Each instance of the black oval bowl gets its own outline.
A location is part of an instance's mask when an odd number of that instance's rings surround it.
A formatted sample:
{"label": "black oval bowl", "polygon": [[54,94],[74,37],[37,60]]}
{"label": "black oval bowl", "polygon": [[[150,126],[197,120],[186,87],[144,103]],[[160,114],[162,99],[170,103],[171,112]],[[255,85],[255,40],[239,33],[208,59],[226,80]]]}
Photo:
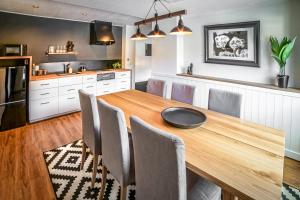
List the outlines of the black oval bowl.
{"label": "black oval bowl", "polygon": [[188,129],[191,128],[195,128],[201,125],[205,122],[207,118],[205,114],[197,110],[189,108],[181,107],[169,107],[171,108],[167,108],[161,112],[161,117],[162,115],[163,120],[169,124],[178,128]]}

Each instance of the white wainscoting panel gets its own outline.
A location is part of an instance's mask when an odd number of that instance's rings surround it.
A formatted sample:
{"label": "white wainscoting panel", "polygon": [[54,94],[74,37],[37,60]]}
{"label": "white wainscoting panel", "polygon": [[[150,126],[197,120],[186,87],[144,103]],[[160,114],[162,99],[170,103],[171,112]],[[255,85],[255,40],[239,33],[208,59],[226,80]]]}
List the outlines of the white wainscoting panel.
{"label": "white wainscoting panel", "polygon": [[225,82],[204,79],[162,74],[155,73],[151,75],[154,78],[161,79],[167,81],[167,98],[170,98],[171,92],[172,82],[176,82],[188,84],[196,86],[196,90],[194,104],[196,106],[207,109],[208,107],[208,99],[209,89],[212,88],[224,90],[242,94],[243,98],[242,104],[241,115],[242,119],[260,124],[277,129],[283,130],[286,134],[285,149],[286,156],[300,161],[300,93],[295,93],[284,91],[257,87]]}

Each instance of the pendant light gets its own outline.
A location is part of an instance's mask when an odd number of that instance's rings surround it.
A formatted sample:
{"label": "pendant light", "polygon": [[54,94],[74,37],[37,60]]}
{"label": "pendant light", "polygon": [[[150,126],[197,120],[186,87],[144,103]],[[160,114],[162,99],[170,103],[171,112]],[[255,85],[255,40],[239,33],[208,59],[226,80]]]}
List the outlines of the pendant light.
{"label": "pendant light", "polygon": [[185,26],[184,27],[183,21],[181,17],[181,16],[180,14],[180,18],[178,22],[178,25],[170,31],[170,35],[190,35],[192,34],[192,30],[189,28]]}
{"label": "pendant light", "polygon": [[[192,34],[192,33],[191,29],[185,26],[184,25],[181,16],[187,14],[187,10],[180,10],[175,12],[171,12],[163,2],[167,0],[153,0],[152,6],[150,8],[144,19],[136,22],[133,25],[138,26],[137,31],[134,35],[130,36],[132,40],[143,40],[147,39],[147,36],[150,38],[159,38],[166,37],[166,33],[164,31],[160,30],[158,25],[158,21],[161,20],[170,18],[180,16],[180,18],[178,22],[178,26],[177,26],[171,30],[170,34],[173,35],[187,35]],[[139,25],[143,25],[154,22],[155,22],[155,25],[153,30],[146,36],[140,31]],[[169,14],[158,15],[157,6],[157,5],[161,5],[168,13]],[[155,14],[153,18],[147,18],[149,14],[153,9]]]}
{"label": "pendant light", "polygon": [[159,38],[166,37],[166,33],[160,30],[158,25],[157,23],[157,19],[158,15],[159,14],[155,13],[156,24],[155,25],[154,30],[152,30],[149,34],[148,32],[148,37],[153,38]]}
{"label": "pendant light", "polygon": [[139,25],[138,25],[136,33],[133,35],[131,37],[132,40],[144,40],[148,39],[146,35],[141,32]]}

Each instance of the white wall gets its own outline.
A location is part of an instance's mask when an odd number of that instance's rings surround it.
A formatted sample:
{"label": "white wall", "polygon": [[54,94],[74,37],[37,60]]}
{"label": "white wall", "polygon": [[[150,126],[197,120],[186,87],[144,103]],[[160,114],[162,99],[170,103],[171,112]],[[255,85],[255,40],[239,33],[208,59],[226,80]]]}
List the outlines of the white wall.
{"label": "white wall", "polygon": [[[191,18],[188,15],[183,18],[185,24],[193,30],[193,36],[184,36],[183,41],[184,50],[180,55],[176,52],[180,46],[176,38],[170,36],[161,40],[153,40],[153,50],[152,73],[174,74],[182,69],[182,64],[177,64],[177,59],[183,56],[183,66],[187,66],[192,62],[194,65],[194,73],[202,75],[233,79],[253,82],[266,83],[275,83],[274,78],[278,72],[278,67],[270,55],[269,37],[272,35],[279,37],[288,36],[292,37],[298,34],[299,38],[296,45],[296,48],[287,66],[287,73],[291,75],[290,85],[300,87],[300,59],[299,55],[300,47],[300,29],[297,19],[300,19],[299,11],[300,9],[300,1],[296,0],[288,0],[284,3],[276,4],[266,7],[258,7],[241,10],[228,11],[220,13],[211,12],[213,13]],[[226,65],[208,64],[204,63],[204,35],[203,26],[207,25],[239,22],[261,20],[261,50],[260,54],[261,64],[261,68],[256,68],[240,66]],[[164,31],[168,31],[176,25],[176,21],[169,20],[165,20],[159,23]]]}
{"label": "white wall", "polygon": [[183,56],[182,58],[183,49],[177,49],[183,46],[183,41],[176,36],[173,36],[169,35],[169,31],[176,26],[177,22],[178,21],[175,18],[159,21],[159,25],[160,29],[166,32],[167,36],[164,38],[156,38],[152,40],[152,73],[177,74],[177,68],[182,66],[177,66],[180,65],[183,61]]}

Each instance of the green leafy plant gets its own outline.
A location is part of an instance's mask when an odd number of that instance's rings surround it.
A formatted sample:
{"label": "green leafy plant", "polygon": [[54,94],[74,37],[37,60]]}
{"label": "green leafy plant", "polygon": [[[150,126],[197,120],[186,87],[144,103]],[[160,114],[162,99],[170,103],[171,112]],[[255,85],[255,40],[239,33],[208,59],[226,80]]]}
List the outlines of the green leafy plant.
{"label": "green leafy plant", "polygon": [[117,69],[121,68],[121,66],[120,62],[116,62],[112,64],[113,69]]}
{"label": "green leafy plant", "polygon": [[280,75],[285,75],[285,69],[286,63],[291,54],[292,51],[296,40],[296,37],[293,39],[292,40],[286,37],[284,37],[282,41],[279,43],[278,39],[275,37],[271,36],[270,39],[272,54],[272,56],[276,61],[279,65],[280,69]]}

